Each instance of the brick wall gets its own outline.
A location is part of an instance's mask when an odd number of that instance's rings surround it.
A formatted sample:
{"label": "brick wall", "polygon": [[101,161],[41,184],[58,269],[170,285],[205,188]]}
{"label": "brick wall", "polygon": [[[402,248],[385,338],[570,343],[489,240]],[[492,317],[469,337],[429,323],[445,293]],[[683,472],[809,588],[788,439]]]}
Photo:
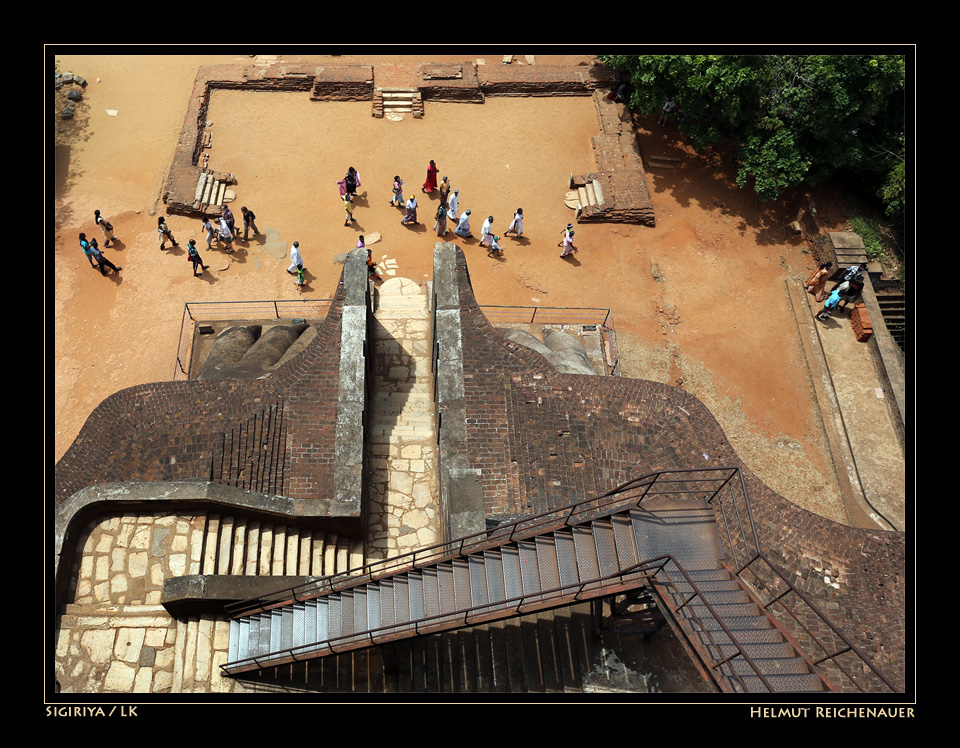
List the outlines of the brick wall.
{"label": "brick wall", "polygon": [[[461,303],[467,460],[470,468],[480,469],[485,510],[490,521],[546,511],[611,489],[631,479],[661,469],[734,466],[742,467],[762,549],[862,650],[874,657],[882,672],[904,686],[905,545],[903,533],[871,531],[844,526],[802,509],[767,487],[741,462],[713,416],[701,402],[681,389],[650,381],[608,377],[585,377],[557,373],[538,353],[513,344],[493,328],[476,305],[462,251],[458,250],[458,279]],[[804,621],[816,629],[818,621]]]}
{"label": "brick wall", "polygon": [[91,414],[75,441],[56,465],[53,496],[59,505],[82,488],[98,483],[206,480],[325,504],[334,492],[333,464],[339,366],[340,318],[344,295],[342,278],[337,294],[315,339],[303,352],[266,379],[159,382],[126,389],[107,397]]}
{"label": "brick wall", "polygon": [[321,101],[371,101],[373,93],[373,68],[368,65],[301,65],[280,63],[269,66],[239,65],[200,66],[191,94],[180,135],[163,194],[168,213],[192,216],[199,215],[196,199],[196,187],[201,171],[199,164],[211,92],[218,89],[232,90],[309,92],[311,99]]}
{"label": "brick wall", "polygon": [[[416,116],[422,116],[422,100],[482,103],[486,95],[517,96],[593,95],[601,134],[591,140],[598,166],[597,173],[586,176],[599,182],[605,199],[602,205],[586,207],[577,220],[656,224],[643,166],[628,110],[605,96],[619,82],[615,70],[601,66],[483,65],[467,62],[452,64],[428,63],[418,67]],[[192,216],[202,213],[196,194],[205,127],[211,92],[217,89],[271,91],[309,91],[312,100],[371,101],[371,116],[383,116],[382,102],[375,97],[375,75],[371,65],[300,65],[279,63],[269,66],[237,65],[206,66],[199,68],[163,194],[168,213]],[[228,165],[219,165],[222,170],[230,171]]]}

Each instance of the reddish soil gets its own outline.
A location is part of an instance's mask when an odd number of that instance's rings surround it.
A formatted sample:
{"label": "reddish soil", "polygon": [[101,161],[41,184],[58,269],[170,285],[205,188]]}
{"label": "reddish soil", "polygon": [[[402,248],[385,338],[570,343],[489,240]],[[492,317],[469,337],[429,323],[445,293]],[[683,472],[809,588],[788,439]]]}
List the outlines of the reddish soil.
{"label": "reddish soil", "polygon": [[[308,272],[307,296],[330,297],[341,272],[335,256],[354,247],[359,234],[381,233],[383,240],[372,247],[375,259],[396,259],[399,275],[423,282],[431,276],[435,198],[420,192],[430,158],[461,192],[461,208],[471,208],[475,234],[486,216],[492,214],[506,254],[495,260],[474,241],[461,242],[480,304],[611,308],[616,327],[623,375],[681,385],[709,406],[742,459],[769,485],[803,507],[842,521],[842,509],[785,283],[808,275],[814,265],[810,242],[788,230],[801,204],[760,206],[749,192],[738,190],[729,164],[717,154],[696,154],[673,130],[641,117],[638,131],[641,153],[682,155],[678,168],[649,168],[647,179],[657,218],[656,228],[610,224],[577,224],[575,260],[561,260],[556,246],[562,227],[575,216],[562,202],[569,174],[596,170],[589,138],[597,132],[596,115],[589,97],[490,98],[483,104],[426,104],[424,119],[372,119],[368,103],[310,103],[305,94],[217,92],[210,109],[211,167],[238,175],[236,215],[243,204],[255,210],[261,232],[272,228],[286,246],[299,239]],[[187,302],[296,298],[284,252],[268,251],[261,237],[231,255],[206,251],[198,221],[174,216],[168,221],[180,244],[194,237],[211,269],[195,279],[181,249],[161,253],[156,242],[156,218],[164,212],[160,195],[199,65],[242,61],[227,55],[161,57],[63,56],[59,67],[89,80],[77,118],[61,123],[55,153],[55,460],[61,457],[99,401],[124,387],[173,378],[183,305]],[[97,208],[113,222],[123,243],[105,253],[123,272],[105,278],[89,267],[76,242],[79,231],[103,240],[92,219]],[[373,63],[379,86],[413,85],[415,65],[429,58],[343,57],[335,61]],[[392,175],[400,174],[420,204],[418,227],[400,226],[400,210],[389,205]],[[352,165],[363,179],[353,225],[345,228],[336,183]],[[527,216],[524,238],[501,237],[517,207]],[[586,64],[590,57],[537,56],[535,64]],[[432,61],[485,60],[500,65],[500,55],[431,56]]]}

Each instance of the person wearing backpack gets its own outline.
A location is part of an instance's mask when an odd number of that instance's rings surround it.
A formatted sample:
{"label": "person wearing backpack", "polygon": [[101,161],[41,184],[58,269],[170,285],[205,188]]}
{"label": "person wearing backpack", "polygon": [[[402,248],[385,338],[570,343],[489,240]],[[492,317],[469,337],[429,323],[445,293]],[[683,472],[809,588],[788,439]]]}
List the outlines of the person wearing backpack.
{"label": "person wearing backpack", "polygon": [[[187,258],[192,264],[194,278],[202,274],[202,270],[208,269],[209,266],[202,263],[202,259],[196,247],[195,240],[193,239],[189,239],[187,247]],[[198,265],[201,269],[201,273],[197,272]]]}

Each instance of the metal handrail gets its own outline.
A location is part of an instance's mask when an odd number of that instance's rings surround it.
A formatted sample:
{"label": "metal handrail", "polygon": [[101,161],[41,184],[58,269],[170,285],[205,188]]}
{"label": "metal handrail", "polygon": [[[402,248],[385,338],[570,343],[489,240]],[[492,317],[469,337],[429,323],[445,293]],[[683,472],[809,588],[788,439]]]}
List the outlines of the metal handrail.
{"label": "metal handrail", "polygon": [[610,346],[609,376],[619,376],[619,356],[616,339],[616,333],[610,308],[555,307],[533,306],[479,305],[480,310],[490,321],[520,324],[533,324],[537,322],[548,325],[573,324],[586,325],[591,324],[599,326],[602,332],[602,340],[608,341]]}
{"label": "metal handrail", "polygon": [[[230,617],[238,617],[329,594],[396,574],[419,569],[424,566],[538,535],[548,530],[571,526],[638,506],[656,488],[673,484],[719,483],[719,486],[656,491],[655,496],[696,494],[713,505],[725,487],[730,489],[736,524],[744,538],[745,547],[748,534],[755,545],[751,558],[731,572],[742,580],[742,573],[756,561],[760,561],[799,598],[811,613],[831,630],[847,647],[832,654],[791,610],[785,610],[826,656],[810,661],[814,668],[830,661],[862,691],[855,678],[849,675],[836,658],[849,652],[855,654],[892,692],[900,691],[817,607],[791,583],[786,574],[762,554],[742,471],[739,467],[665,469],[641,476],[593,498],[512,522],[489,530],[368,564],[312,582],[280,590],[270,595],[225,606]],[[726,507],[721,497],[719,508],[732,554],[737,554]],[[744,504],[744,517],[736,503],[733,474],[738,476]],[[770,606],[782,600],[783,595],[761,606],[772,615]],[[698,474],[713,474],[719,477],[694,477]]]}
{"label": "metal handrail", "polygon": [[[447,559],[475,552],[507,542],[524,539],[555,528],[573,525],[620,511],[631,502],[638,506],[656,484],[689,483],[690,479],[684,481],[662,477],[676,474],[687,475],[698,473],[726,473],[739,470],[735,467],[696,468],[656,471],[596,497],[501,525],[493,529],[476,533],[356,567],[321,579],[285,588],[264,596],[227,605],[226,612],[232,617],[251,614],[293,601],[298,601],[331,593],[383,577],[415,569]],[[702,493],[708,489],[697,489],[693,491],[662,491],[655,495],[688,495],[692,493]],[[632,492],[643,489],[638,497]],[[726,485],[729,476],[721,484]]]}
{"label": "metal handrail", "polygon": [[[900,690],[875,666],[870,658],[851,642],[835,624],[805,595],[791,582],[787,574],[768,558],[762,551],[742,471],[738,470],[740,488],[744,499],[746,519],[753,544],[752,554],[745,561],[736,563],[732,573],[743,580],[743,573],[757,561],[766,565],[775,578],[786,586],[786,590],[767,603],[761,603],[761,608],[773,615],[771,606],[782,601],[785,596],[792,593],[797,596],[805,607],[844,644],[844,648],[831,654],[828,648],[821,640],[801,619],[797,614],[784,605],[780,607],[807,635],[810,641],[817,646],[824,656],[811,660],[811,664],[817,667],[829,661],[860,690],[864,690],[857,681],[843,666],[838,659],[842,654],[852,653],[885,685],[895,693]],[[726,504],[720,498],[720,511],[727,537],[727,544],[735,560],[738,556],[735,543],[731,533]],[[747,532],[743,525],[744,519],[734,496],[732,500],[735,519],[744,541],[744,548],[748,549]],[[707,501],[712,504],[719,495],[719,491]],[[759,579],[759,574],[751,568],[751,572]]]}
{"label": "metal handrail", "polygon": [[[391,624],[297,646],[220,665],[221,670],[227,674],[245,670],[252,665],[261,667],[297,661],[387,642],[413,631],[415,635],[420,636],[451,628],[470,625],[480,622],[487,616],[504,614],[506,610],[511,609],[510,617],[551,607],[560,607],[550,603],[571,604],[579,601],[611,594],[611,581],[617,579],[627,582],[626,577],[635,577],[642,572],[651,570],[651,574],[641,574],[641,579],[651,579],[663,572],[667,585],[677,588],[666,569],[668,564],[675,566],[692,592],[677,610],[681,609],[694,599],[698,599],[722,629],[735,649],[735,653],[707,665],[712,672],[717,670],[738,657],[744,659],[770,693],[774,689],[755,662],[751,659],[734,633],[730,631],[681,564],[670,554],[643,561],[613,573],[590,579],[487,603],[478,606],[437,614],[416,620]],[[710,640],[717,652],[721,651],[709,629],[702,622],[696,612],[691,611],[691,616]],[[746,691],[746,685],[740,674],[733,670],[729,672]],[[588,587],[597,594],[584,595]],[[719,686],[719,676],[714,675]],[[629,580],[632,587],[636,580]]]}

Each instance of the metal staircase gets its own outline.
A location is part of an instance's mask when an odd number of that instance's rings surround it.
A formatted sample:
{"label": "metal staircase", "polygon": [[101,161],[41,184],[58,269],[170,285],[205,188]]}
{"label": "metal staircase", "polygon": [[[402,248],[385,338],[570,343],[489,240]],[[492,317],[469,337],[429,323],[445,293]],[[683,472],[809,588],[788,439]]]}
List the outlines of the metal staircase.
{"label": "metal staircase", "polygon": [[752,598],[746,587],[723,566],[715,506],[724,491],[735,491],[743,485],[737,467],[713,470],[669,471],[643,477],[605,495],[473,536],[372,564],[264,598],[233,605],[228,662],[221,666],[225,675],[236,675],[408,638],[607,597],[644,587],[652,591],[671,625],[680,634],[705,677],[719,690],[732,692],[809,691],[834,690],[770,616]]}

